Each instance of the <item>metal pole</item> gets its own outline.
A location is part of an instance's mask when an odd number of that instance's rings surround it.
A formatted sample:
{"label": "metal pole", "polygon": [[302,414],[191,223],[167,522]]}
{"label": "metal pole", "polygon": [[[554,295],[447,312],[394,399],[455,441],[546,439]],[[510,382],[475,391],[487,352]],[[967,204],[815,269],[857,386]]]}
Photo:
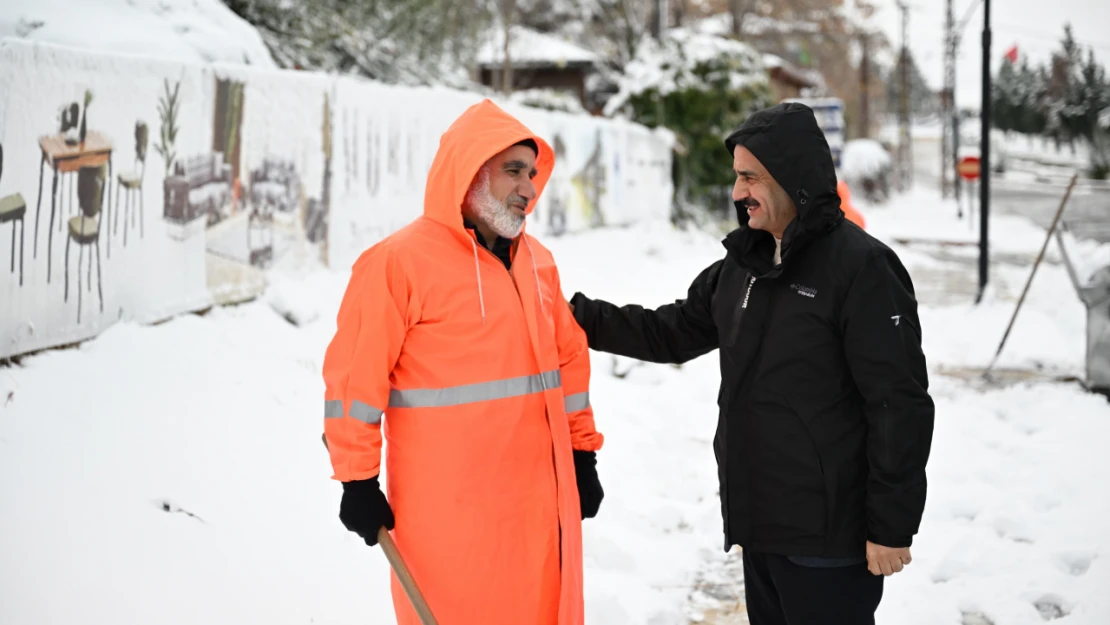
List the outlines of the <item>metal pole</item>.
{"label": "metal pole", "polygon": [[861,96],[861,100],[860,104],[861,110],[861,125],[859,136],[862,138],[869,138],[870,121],[869,108],[869,96],[870,92],[869,79],[869,68],[870,64],[869,49],[869,39],[867,31],[860,34],[861,40],[862,57],[860,70]]}
{"label": "metal pole", "polygon": [[900,1],[898,6],[901,11],[901,55],[899,115],[900,123],[899,158],[901,166],[900,179],[900,186],[903,191],[909,189],[911,176],[911,159],[909,105],[909,78],[908,23],[908,7],[905,3]]}
{"label": "metal pole", "polygon": [[940,178],[942,197],[946,198],[950,195],[949,175],[954,175],[955,160],[950,166],[947,161],[951,153],[950,144],[951,139],[947,127],[951,122],[952,113],[954,108],[954,89],[952,75],[954,64],[954,25],[952,11],[952,0],[946,0],[946,21],[944,42],[945,48],[945,72],[942,105],[942,129],[940,163]]}
{"label": "metal pole", "polygon": [[991,108],[991,76],[990,72],[991,56],[990,0],[984,0],[984,17],[982,37],[982,79],[980,149],[981,154],[980,191],[980,247],[979,270],[979,288],[976,303],[981,302],[988,282],[989,262],[988,231],[991,169],[990,152]]}

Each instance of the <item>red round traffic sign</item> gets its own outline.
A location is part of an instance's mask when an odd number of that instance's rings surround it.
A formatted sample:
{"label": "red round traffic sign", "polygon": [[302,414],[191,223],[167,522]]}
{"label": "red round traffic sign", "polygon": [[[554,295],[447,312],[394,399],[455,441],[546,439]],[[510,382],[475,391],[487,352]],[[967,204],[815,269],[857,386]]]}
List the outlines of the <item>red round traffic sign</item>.
{"label": "red round traffic sign", "polygon": [[973,156],[964,156],[958,163],[956,168],[959,175],[966,180],[974,180],[980,178],[980,158]]}

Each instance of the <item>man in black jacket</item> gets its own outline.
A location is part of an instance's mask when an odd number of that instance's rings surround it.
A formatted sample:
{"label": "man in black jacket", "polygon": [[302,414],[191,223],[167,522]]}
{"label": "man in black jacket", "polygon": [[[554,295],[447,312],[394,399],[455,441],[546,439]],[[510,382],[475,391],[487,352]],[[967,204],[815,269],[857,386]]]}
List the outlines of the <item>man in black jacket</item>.
{"label": "man in black jacket", "polygon": [[725,256],[700,273],[690,286],[686,298],[651,310],[633,304],[620,307],[576,293],[569,302],[593,349],[658,363],[683,363],[718,348],[722,380],[718,400],[720,412],[714,447],[718,465],[726,550],[735,544],[743,548],[747,607],[752,625],[873,624],[884,579],[910,562],[910,543],[918,530],[926,497],[926,463],[930,452],[934,415],[911,276],[892,250],[843,217],[830,150],[810,108],[786,102],[755,113],[725,140],[737,176],[733,194],[740,226],[724,238]]}

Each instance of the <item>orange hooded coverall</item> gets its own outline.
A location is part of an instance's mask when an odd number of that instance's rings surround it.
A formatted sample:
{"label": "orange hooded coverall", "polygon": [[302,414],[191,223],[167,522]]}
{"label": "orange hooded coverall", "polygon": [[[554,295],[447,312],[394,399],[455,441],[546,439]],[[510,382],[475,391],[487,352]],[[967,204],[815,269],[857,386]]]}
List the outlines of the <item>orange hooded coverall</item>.
{"label": "orange hooded coverall", "polygon": [[[468,187],[482,164],[507,147],[530,137],[539,147],[534,182],[538,199],[553,170],[555,156],[549,145],[487,99],[468,108],[445,133],[427,178],[423,216],[364,251],[356,262],[337,317],[337,330],[325,353],[325,433],[336,481],[367,479],[379,474],[384,439],[387,496],[397,520],[392,536],[438,621],[450,625],[542,624],[579,625],[584,621],[581,514],[571,449],[597,451],[604,439],[596,430],[588,395],[590,367],[586,337],[567,309],[553,255],[532,236],[523,233],[514,240],[511,272],[464,227],[461,210]],[[420,623],[395,575],[390,586],[399,624]]]}
{"label": "orange hooded coverall", "polygon": [[862,214],[851,201],[851,192],[846,182],[839,180],[837,184],[837,190],[841,204],[841,208],[847,219],[858,225],[862,229],[866,229],[866,223]]}

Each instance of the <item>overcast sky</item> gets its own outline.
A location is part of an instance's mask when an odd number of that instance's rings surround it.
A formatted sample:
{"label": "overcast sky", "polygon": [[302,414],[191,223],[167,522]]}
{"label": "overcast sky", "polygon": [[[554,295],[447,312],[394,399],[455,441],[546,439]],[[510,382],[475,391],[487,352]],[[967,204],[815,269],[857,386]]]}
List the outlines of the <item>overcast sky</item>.
{"label": "overcast sky", "polygon": [[[991,0],[992,69],[995,73],[1005,51],[1016,44],[1020,55],[1028,56],[1033,63],[1049,59],[1052,52],[1058,48],[1065,23],[1070,22],[1075,36],[1084,49],[1093,45],[1096,58],[1110,70],[1110,0]],[[909,0],[905,3],[910,7],[908,32],[909,46],[927,81],[938,90],[943,84],[943,51],[946,1],[942,0]],[[982,0],[953,0],[954,21],[958,23],[973,5],[977,5],[963,32],[957,59],[957,101],[960,106],[978,107],[981,93],[981,40],[984,13]],[[901,45],[901,19],[896,0],[874,0],[880,9],[873,18],[874,25],[883,31],[894,46]]]}

